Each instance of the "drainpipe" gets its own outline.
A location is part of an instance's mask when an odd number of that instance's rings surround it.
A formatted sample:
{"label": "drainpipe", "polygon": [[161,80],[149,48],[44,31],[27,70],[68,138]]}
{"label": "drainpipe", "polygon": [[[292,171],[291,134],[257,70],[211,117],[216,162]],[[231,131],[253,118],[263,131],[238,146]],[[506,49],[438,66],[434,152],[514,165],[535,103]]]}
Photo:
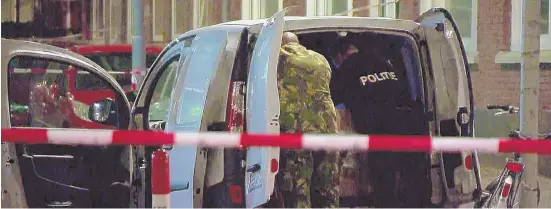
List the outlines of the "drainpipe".
{"label": "drainpipe", "polygon": [[16,23],[19,23],[20,21],[20,0],[16,0]]}
{"label": "drainpipe", "polygon": [[[539,21],[540,15],[541,0],[522,0],[522,10],[521,49],[522,53],[521,62],[520,115],[520,131],[522,135],[534,139],[538,139],[538,126],[539,102],[538,98],[539,90],[539,67],[540,45],[540,25]],[[525,168],[522,180],[527,186],[521,185],[521,189],[520,208],[537,208],[537,193],[534,189],[538,187],[537,176],[538,172],[538,158],[536,154],[525,154],[522,156],[525,164]]]}
{"label": "drainpipe", "polygon": [[89,24],[88,17],[90,6],[90,1],[82,1],[81,4],[81,31],[84,40],[90,40],[90,26]]}

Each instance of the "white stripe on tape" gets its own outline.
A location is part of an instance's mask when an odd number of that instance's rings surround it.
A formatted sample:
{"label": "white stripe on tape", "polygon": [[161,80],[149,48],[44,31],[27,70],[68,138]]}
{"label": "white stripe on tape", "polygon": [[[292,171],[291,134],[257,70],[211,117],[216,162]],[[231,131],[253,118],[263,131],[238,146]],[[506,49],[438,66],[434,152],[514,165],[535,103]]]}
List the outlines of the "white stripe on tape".
{"label": "white stripe on tape", "polygon": [[499,148],[499,140],[495,138],[483,139],[465,139],[461,140],[456,137],[439,137],[431,139],[432,147],[432,151],[455,151],[476,150],[485,152],[489,152],[493,153],[498,152]]}
{"label": "white stripe on tape", "polygon": [[152,208],[170,208],[170,195],[168,194],[152,194]]}
{"label": "white stripe on tape", "polygon": [[[350,150],[367,150],[369,147],[369,138],[367,135],[365,136],[352,135],[348,136],[344,135],[344,136],[335,135],[331,136],[327,135],[302,135],[302,144],[304,148],[321,149],[330,149],[341,150],[345,149]],[[327,140],[329,136],[331,140]]]}
{"label": "white stripe on tape", "polygon": [[210,147],[236,147],[240,145],[240,140],[241,134],[225,133],[207,133],[201,132],[203,133],[175,133],[175,138],[174,145],[194,145]]}
{"label": "white stripe on tape", "polygon": [[24,69],[18,68],[14,68],[13,71],[15,73],[27,73],[31,72],[31,69]]}
{"label": "white stripe on tape", "polygon": [[110,145],[112,142],[113,130],[93,130],[73,129],[75,130],[67,129],[61,129],[57,130],[55,129],[53,130],[48,130],[47,132],[48,142],[51,144],[72,144],[77,145],[75,144],[82,145]]}

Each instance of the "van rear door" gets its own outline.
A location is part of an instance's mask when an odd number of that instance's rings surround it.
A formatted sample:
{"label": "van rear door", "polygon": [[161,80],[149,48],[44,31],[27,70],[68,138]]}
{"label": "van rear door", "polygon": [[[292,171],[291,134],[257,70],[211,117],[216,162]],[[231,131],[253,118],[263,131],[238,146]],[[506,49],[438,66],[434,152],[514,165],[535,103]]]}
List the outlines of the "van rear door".
{"label": "van rear door", "polygon": [[[225,51],[228,35],[227,30],[211,30],[198,33],[193,40],[191,48],[188,50],[182,65],[178,70],[168,111],[168,116],[165,131],[170,132],[190,132],[194,133],[206,130],[206,126],[203,122],[204,109],[209,88],[214,74],[218,68],[222,59],[223,52]],[[175,146],[169,153],[171,161],[170,162],[171,190],[172,190],[171,206],[184,208],[202,207],[203,188],[207,157],[206,151],[195,145],[188,146]]]}
{"label": "van rear door", "polygon": [[[426,12],[415,21],[421,25],[416,32],[423,40],[421,45],[424,62],[428,65],[434,84],[434,92],[428,92],[435,97],[436,131],[439,136],[455,136],[472,137],[474,128],[473,94],[467,58],[458,28],[450,14],[447,10],[440,8],[435,8]],[[460,202],[472,200],[473,192],[480,188],[477,152],[467,153],[438,153],[441,169],[446,196],[450,202],[456,196]]]}
{"label": "van rear door", "polygon": [[[265,22],[258,37],[253,51],[247,83],[246,112],[246,129],[248,133],[267,134],[279,134],[279,115],[280,111],[279,100],[279,95],[277,87],[277,65],[283,29],[285,10],[282,10],[274,15]],[[246,207],[251,208],[256,207],[267,202],[274,190],[275,176],[277,172],[279,157],[279,148],[248,147],[247,151],[246,166],[245,187]]]}

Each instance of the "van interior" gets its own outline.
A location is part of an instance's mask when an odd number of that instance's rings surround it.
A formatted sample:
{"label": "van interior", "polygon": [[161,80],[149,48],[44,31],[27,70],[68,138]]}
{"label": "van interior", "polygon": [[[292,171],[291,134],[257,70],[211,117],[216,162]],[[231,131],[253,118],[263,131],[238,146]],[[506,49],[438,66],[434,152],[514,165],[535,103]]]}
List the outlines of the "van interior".
{"label": "van interior", "polygon": [[[356,111],[349,117],[339,117],[339,128],[346,124],[352,124],[353,132],[363,134],[403,135],[429,135],[429,128],[426,113],[426,105],[422,71],[419,60],[415,41],[411,37],[403,34],[390,32],[356,31],[343,31],[328,30],[324,31],[293,31],[299,38],[300,44],[325,56],[332,68],[332,79],[330,87],[335,104],[342,93],[355,95],[346,105],[355,106]],[[401,196],[412,193],[399,190],[408,187],[417,187],[419,197],[425,198],[423,207],[430,204],[431,193],[430,168],[430,158],[428,154],[422,153],[406,154],[398,158],[383,154],[376,162],[368,162],[367,164],[378,164],[382,166],[401,163],[405,169],[396,171],[396,191]],[[358,80],[344,80],[333,82],[336,78],[353,72],[345,72],[346,67],[354,66],[354,68],[378,68],[372,63],[382,63],[396,75],[402,78],[395,85],[364,85],[371,90],[365,91],[355,91],[358,89],[336,89],[343,86],[338,82],[360,82],[360,78],[355,76],[368,75],[360,73],[348,78],[354,78]],[[377,198],[385,199],[364,188],[373,188],[369,184],[377,179],[367,180],[366,186],[360,179],[365,179],[360,175],[365,175],[365,169],[362,174],[346,180],[351,181],[351,187],[341,187],[341,207],[377,206]],[[335,66],[336,50],[340,44],[351,44],[359,50],[354,56],[356,61],[352,61],[352,56],[342,64],[344,70]],[[417,171],[425,173],[424,177],[416,178],[407,175],[408,169],[419,169]],[[346,189],[355,190],[352,195],[348,196]],[[363,153],[355,153],[356,159],[362,158]],[[367,174],[376,172],[371,168]],[[366,71],[380,72],[376,69]],[[377,77],[377,81],[385,78]],[[404,206],[397,203],[396,207]],[[347,65],[347,61],[354,62]]]}

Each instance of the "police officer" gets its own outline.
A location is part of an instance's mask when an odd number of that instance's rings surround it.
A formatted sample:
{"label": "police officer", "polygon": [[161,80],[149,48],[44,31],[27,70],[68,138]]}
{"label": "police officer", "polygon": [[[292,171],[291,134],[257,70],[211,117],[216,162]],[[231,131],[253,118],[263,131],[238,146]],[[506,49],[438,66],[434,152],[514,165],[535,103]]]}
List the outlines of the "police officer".
{"label": "police officer", "polygon": [[[335,134],[337,130],[336,115],[329,89],[329,84],[331,76],[331,70],[328,62],[321,54],[307,49],[299,43],[298,37],[292,33],[287,32],[283,34],[278,71],[278,83],[281,109],[280,124],[283,133],[306,133]],[[283,195],[285,207],[313,207],[317,208],[328,207],[339,207],[338,180],[339,176],[338,167],[339,156],[337,152],[281,149],[282,171],[278,177],[278,187]]]}
{"label": "police officer", "polygon": [[[341,67],[343,74],[339,83],[345,91],[339,92],[339,98],[335,103],[344,103],[346,108],[350,111],[355,132],[362,134],[386,134],[423,135],[428,128],[423,127],[422,107],[410,99],[411,95],[408,77],[405,70],[396,67],[384,56],[366,51],[362,51],[351,56]],[[369,171],[368,177],[372,200],[360,204],[368,204],[375,207],[425,207],[430,205],[430,181],[428,181],[428,173],[430,165],[424,153],[398,153],[373,151],[367,153],[366,159],[370,161],[365,165],[361,166],[360,175],[365,175],[362,169]],[[364,165],[367,160],[363,159],[358,162]]]}

